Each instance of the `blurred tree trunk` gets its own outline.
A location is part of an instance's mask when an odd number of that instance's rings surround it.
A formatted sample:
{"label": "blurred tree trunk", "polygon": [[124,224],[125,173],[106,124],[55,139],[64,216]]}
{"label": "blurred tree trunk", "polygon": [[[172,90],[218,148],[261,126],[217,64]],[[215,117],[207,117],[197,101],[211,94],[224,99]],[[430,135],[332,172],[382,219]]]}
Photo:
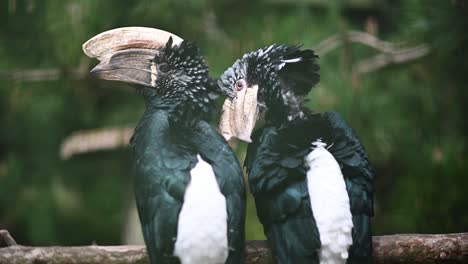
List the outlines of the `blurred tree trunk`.
{"label": "blurred tree trunk", "polygon": [[124,244],[129,245],[144,245],[144,242],[140,224],[138,214],[136,207],[136,202],[135,203],[133,194],[132,193],[129,203],[129,205],[126,210],[126,218],[124,226],[123,234],[123,238],[122,240]]}

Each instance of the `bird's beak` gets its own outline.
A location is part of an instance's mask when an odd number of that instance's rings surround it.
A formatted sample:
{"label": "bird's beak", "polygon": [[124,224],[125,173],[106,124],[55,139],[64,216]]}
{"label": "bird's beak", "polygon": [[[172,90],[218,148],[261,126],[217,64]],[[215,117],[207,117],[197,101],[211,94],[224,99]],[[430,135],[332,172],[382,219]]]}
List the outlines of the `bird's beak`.
{"label": "bird's beak", "polygon": [[100,62],[95,68],[91,70],[91,74],[101,79],[110,80],[121,81],[145,86],[154,87],[157,76],[156,64],[152,61],[157,53],[165,46],[171,36],[174,44],[180,44],[183,40],[179,37],[171,33],[158,29],[142,27],[124,27],[106,31],[95,36],[83,44],[83,51],[88,57],[97,58]]}
{"label": "bird's beak", "polygon": [[258,85],[239,91],[234,98],[227,98],[224,103],[220,123],[220,131],[226,140],[228,140],[234,137],[249,143],[252,142],[251,135],[259,115],[259,110],[257,98],[258,90]]}

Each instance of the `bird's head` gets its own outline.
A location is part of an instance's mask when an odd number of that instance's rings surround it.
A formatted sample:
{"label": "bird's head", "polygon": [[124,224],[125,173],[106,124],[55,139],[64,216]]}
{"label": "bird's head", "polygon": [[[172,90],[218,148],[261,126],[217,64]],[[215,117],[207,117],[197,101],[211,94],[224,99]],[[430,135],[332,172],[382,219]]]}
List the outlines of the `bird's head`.
{"label": "bird's head", "polygon": [[241,59],[237,60],[218,80],[218,85],[228,97],[225,102],[219,128],[226,139],[236,137],[247,142],[251,142],[250,136],[261,113],[265,111],[267,122],[281,122],[304,116],[301,106],[302,100],[319,80],[319,66],[317,62],[318,56],[311,50],[300,50],[298,46],[272,45],[244,55]]}
{"label": "bird's head", "polygon": [[150,62],[151,79],[148,87],[151,94],[158,98],[160,102],[168,102],[169,104],[184,103],[194,103],[203,108],[205,104],[210,102],[215,96],[211,94],[213,89],[213,81],[209,75],[209,71],[204,59],[197,46],[191,42],[185,41],[173,46],[173,41],[170,37],[165,47],[160,50]]}
{"label": "bird's head", "polygon": [[157,29],[137,27],[129,27],[110,30],[95,36],[83,45],[83,49],[88,56],[98,58],[101,62],[90,72],[95,76],[102,79],[120,81],[139,85],[147,101],[147,106],[152,107],[171,108],[183,111],[176,106],[182,105],[185,111],[195,111],[208,112],[211,104],[216,97],[216,92],[220,90],[209,76],[209,71],[204,59],[196,45],[191,42],[183,40],[174,34]]}

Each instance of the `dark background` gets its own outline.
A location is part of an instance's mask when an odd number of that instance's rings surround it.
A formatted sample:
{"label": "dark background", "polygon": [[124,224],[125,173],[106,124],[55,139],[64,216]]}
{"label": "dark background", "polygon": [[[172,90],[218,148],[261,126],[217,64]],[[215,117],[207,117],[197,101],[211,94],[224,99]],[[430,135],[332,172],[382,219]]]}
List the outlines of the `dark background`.
{"label": "dark background", "polygon": [[[124,84],[92,79],[86,73],[97,63],[85,57],[81,49],[81,44],[98,33],[117,27],[138,25],[164,29],[197,43],[206,57],[213,76],[218,76],[239,57],[246,52],[274,43],[303,44],[305,48],[316,48],[320,56],[322,82],[310,93],[308,106],[316,111],[338,110],[356,130],[367,150],[376,172],[376,201],[375,234],[460,232],[468,230],[467,124],[468,66],[468,1],[410,0],[406,1],[374,0],[325,1],[317,0],[272,0],[268,1],[200,0],[192,1],[170,0],[151,1],[147,0],[124,1],[104,0],[2,0],[0,8],[0,229],[8,229],[19,243],[30,245],[66,245],[138,243],[139,226],[134,218],[131,155],[127,147],[76,154],[67,159],[60,156],[62,144],[70,135],[95,129],[134,127],[144,109],[143,101],[133,88]],[[263,232],[256,219],[254,206],[249,202],[247,239],[263,239]],[[402,55],[405,60],[375,68],[375,58],[388,60],[409,50]],[[375,37],[394,44],[377,46],[380,50],[370,46],[369,38]],[[246,144],[234,142],[239,159],[243,161]],[[346,38],[349,31],[366,32],[355,39]],[[413,50],[422,52],[413,59],[409,58]],[[334,35],[332,42],[321,42]],[[366,73],[364,66],[372,66]]]}

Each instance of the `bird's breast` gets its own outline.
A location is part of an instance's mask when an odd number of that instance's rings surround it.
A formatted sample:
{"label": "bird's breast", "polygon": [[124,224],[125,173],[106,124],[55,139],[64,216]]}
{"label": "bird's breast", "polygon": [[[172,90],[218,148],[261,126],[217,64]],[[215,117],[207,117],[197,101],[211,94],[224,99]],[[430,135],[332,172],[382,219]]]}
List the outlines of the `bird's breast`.
{"label": "bird's breast", "polygon": [[227,223],[227,212],[225,196],[221,193],[212,167],[198,155],[198,162],[195,167],[191,170],[191,180],[186,189],[183,206],[179,215],[177,239],[175,245],[174,255],[179,257],[182,264],[191,263],[200,263],[211,264],[224,263],[228,256]]}
{"label": "bird's breast", "polygon": [[306,156],[306,164],[308,165],[307,180],[309,194],[312,211],[319,231],[321,244],[320,255],[319,253],[321,263],[346,263],[348,256],[348,250],[352,243],[352,231],[353,225],[348,194],[342,172],[338,163],[327,149],[322,146],[317,147]]}

